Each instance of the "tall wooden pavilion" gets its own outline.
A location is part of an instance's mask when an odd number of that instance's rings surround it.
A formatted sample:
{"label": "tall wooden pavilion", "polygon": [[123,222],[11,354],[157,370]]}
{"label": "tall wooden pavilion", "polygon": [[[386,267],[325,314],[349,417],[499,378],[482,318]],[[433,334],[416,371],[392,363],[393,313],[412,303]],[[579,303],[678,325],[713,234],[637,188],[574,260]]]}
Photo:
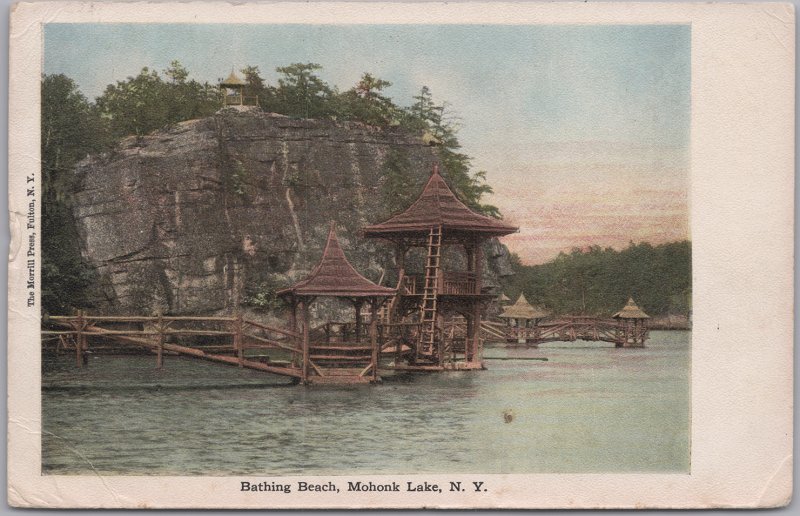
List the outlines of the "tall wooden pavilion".
{"label": "tall wooden pavilion", "polygon": [[632,297],[630,297],[626,305],[612,316],[620,322],[617,331],[618,334],[617,347],[644,347],[644,344],[648,337],[648,333],[647,320],[649,316],[637,306]]}
{"label": "tall wooden pavilion", "polygon": [[[335,228],[332,224],[321,260],[308,277],[287,288],[278,291],[277,295],[287,301],[291,308],[291,321],[294,332],[298,333],[298,318],[302,328],[302,375],[301,380],[305,383],[360,383],[378,380],[377,310],[387,299],[395,295],[396,289],[379,286],[358,273],[348,261],[336,237]],[[347,300],[352,303],[356,313],[354,342],[315,343],[310,341],[310,326],[309,307],[318,297],[329,297]],[[369,343],[362,343],[360,312],[364,304],[370,306]]]}
{"label": "tall wooden pavilion", "polygon": [[[419,323],[419,329],[409,357],[410,368],[425,369],[457,368],[470,369],[481,368],[480,326],[484,305],[494,298],[493,294],[484,291],[482,274],[483,260],[482,244],[488,239],[515,233],[518,228],[472,211],[454,195],[439,172],[438,165],[434,165],[430,178],[416,201],[404,211],[381,223],[365,227],[363,233],[365,237],[384,239],[394,244],[398,279],[397,297],[393,300],[390,311],[390,325],[405,320]],[[461,342],[446,341],[442,331],[444,315],[462,314],[467,322],[466,338]],[[424,270],[410,275],[406,270],[406,257],[409,250],[418,246],[427,250]],[[443,259],[454,250],[463,250],[466,260],[466,271],[443,271]],[[394,366],[401,367],[397,359]]]}

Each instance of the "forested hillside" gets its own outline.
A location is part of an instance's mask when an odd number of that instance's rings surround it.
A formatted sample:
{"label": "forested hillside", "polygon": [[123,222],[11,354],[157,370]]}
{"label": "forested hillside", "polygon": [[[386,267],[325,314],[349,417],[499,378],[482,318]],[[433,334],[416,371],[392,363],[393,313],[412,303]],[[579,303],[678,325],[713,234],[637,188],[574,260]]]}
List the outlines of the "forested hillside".
{"label": "forested hillside", "polygon": [[683,241],[654,246],[648,243],[632,244],[622,251],[596,246],[585,249],[575,249],[570,254],[562,253],[555,259],[545,264],[530,266],[523,265],[515,254],[512,259],[515,274],[503,279],[506,294],[514,301],[521,291],[531,303],[543,305],[560,314],[610,315],[620,309],[629,297],[633,296],[638,305],[652,316],[671,314],[687,316],[691,308],[691,245],[689,241]]}

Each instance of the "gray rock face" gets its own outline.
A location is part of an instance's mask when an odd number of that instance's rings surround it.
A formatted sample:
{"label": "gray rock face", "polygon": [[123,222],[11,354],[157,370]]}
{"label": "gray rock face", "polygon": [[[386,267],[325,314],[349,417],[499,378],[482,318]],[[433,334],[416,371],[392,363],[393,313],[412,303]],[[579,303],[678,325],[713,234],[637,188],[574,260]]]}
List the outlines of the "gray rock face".
{"label": "gray rock face", "polygon": [[[404,154],[421,181],[437,159],[436,149],[426,145],[421,138],[398,130],[384,130],[357,123],[293,119],[257,111],[237,111],[228,109],[210,118],[185,122],[172,129],[140,138],[125,139],[113,153],[85,160],[77,168],[79,183],[73,208],[85,260],[96,269],[98,280],[96,305],[107,313],[140,313],[203,314],[229,312],[264,293],[303,277],[320,257],[331,219],[336,221],[340,240],[355,268],[377,282],[392,263],[390,246],[358,237],[358,228],[387,218],[383,189],[385,159],[390,149]],[[489,279],[508,273],[507,250],[497,242],[487,244]]]}

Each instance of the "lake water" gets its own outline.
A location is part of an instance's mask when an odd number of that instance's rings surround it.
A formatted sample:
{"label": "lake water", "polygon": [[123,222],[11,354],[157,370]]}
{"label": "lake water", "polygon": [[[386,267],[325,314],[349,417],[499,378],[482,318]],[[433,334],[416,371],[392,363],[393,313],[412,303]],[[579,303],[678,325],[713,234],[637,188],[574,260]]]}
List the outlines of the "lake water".
{"label": "lake water", "polygon": [[[178,357],[165,357],[165,369],[156,371],[154,356],[95,356],[84,370],[74,367],[74,356],[44,357],[42,411],[43,420],[42,461],[44,474],[98,473],[136,475],[391,473],[449,472],[504,473],[688,472],[690,457],[690,332],[652,332],[646,349],[616,349],[603,343],[550,343],[538,349],[486,348],[488,370],[387,376],[381,386],[288,386],[286,378]],[[548,361],[494,360],[490,357],[546,357]]]}

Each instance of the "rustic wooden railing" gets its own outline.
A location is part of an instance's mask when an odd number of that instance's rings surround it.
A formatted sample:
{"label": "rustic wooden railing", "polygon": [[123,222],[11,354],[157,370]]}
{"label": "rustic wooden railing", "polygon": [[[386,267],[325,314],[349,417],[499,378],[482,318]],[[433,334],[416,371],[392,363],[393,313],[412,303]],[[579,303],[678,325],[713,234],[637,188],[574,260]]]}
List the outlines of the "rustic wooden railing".
{"label": "rustic wooden railing", "polygon": [[225,95],[223,98],[223,105],[226,106],[240,105],[244,106],[246,105],[259,106],[258,96],[231,95]]}
{"label": "rustic wooden railing", "polygon": [[[467,272],[445,271],[439,271],[437,279],[437,286],[438,294],[443,295],[475,295],[480,294],[475,273]],[[424,277],[420,275],[405,275],[402,281],[399,290],[402,295],[422,295],[424,288]]]}
{"label": "rustic wooden railing", "polygon": [[529,327],[506,327],[504,331],[507,342],[524,342],[530,344],[558,341],[571,342],[578,340],[611,342],[620,347],[634,346],[638,347],[643,346],[649,335],[649,331],[645,323],[631,320],[581,316],[565,316],[546,320]]}
{"label": "rustic wooden railing", "polygon": [[[71,342],[76,354],[76,365],[83,367],[89,347],[89,339],[101,338],[105,340],[144,348],[155,353],[157,357],[157,367],[163,367],[163,357],[165,352],[271,372],[299,378],[302,353],[299,335],[289,329],[277,328],[254,321],[244,319],[240,316],[227,317],[161,316],[97,316],[80,313],[75,316],[49,316],[43,321],[44,327],[41,333],[43,338],[57,337],[62,347],[70,347]],[[279,349],[288,353],[291,358],[287,361],[272,361],[267,357],[246,357],[245,350]],[[196,343],[204,337],[208,337],[212,342]],[[186,341],[190,336],[194,342]]]}

